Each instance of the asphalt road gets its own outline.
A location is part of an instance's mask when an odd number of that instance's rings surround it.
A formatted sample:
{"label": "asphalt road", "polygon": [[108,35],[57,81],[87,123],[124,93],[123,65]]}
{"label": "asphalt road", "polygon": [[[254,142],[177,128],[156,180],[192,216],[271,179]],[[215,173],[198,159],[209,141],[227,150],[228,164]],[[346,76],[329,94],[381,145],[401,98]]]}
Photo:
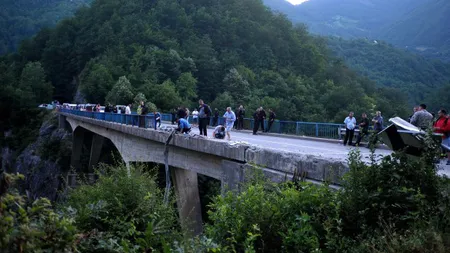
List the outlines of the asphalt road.
{"label": "asphalt road", "polygon": [[[348,158],[349,152],[352,150],[359,150],[363,160],[368,162],[370,159],[370,149],[362,147],[344,146],[340,143],[323,141],[319,141],[296,138],[290,138],[267,135],[254,135],[249,131],[241,131],[233,130],[231,133],[231,141],[223,140],[219,140],[212,137],[213,129],[208,127],[208,138],[214,141],[237,143],[244,143],[263,148],[287,151],[307,155],[312,155],[329,159],[344,161]],[[446,165],[446,158],[440,161],[438,174],[450,176],[450,166]],[[375,152],[375,156],[377,160],[386,155],[390,155],[392,151],[384,149],[377,149]],[[199,128],[194,126],[192,129],[191,134],[199,134]],[[163,123],[162,126],[173,127],[171,124]]]}
{"label": "asphalt road", "polygon": [[[369,149],[363,147],[359,148],[351,146],[344,146],[338,143],[300,139],[298,138],[290,138],[267,135],[254,135],[249,131],[241,131],[233,130],[231,133],[231,141],[223,140],[219,140],[212,137],[213,129],[208,128],[208,138],[217,141],[237,143],[240,142],[247,143],[259,147],[280,150],[284,150],[290,152],[296,152],[300,154],[319,156],[335,160],[346,160],[351,149],[358,149],[364,159],[369,159],[370,151]],[[376,156],[383,156],[391,154],[391,150],[380,149],[376,151]],[[191,133],[192,134],[199,134],[199,130],[198,127],[193,127]],[[163,126],[170,126],[172,125],[163,123]]]}

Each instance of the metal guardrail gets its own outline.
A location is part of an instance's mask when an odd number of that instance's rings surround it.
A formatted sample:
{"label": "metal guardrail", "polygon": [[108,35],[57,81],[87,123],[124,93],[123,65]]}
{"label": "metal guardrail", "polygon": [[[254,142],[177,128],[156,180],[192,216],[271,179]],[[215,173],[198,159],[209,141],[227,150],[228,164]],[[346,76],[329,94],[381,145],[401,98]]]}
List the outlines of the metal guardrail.
{"label": "metal guardrail", "polygon": [[[334,139],[340,139],[341,137],[339,129],[344,127],[344,124],[325,123],[305,122],[285,121],[275,120],[271,128],[270,133],[287,134],[312,137]],[[248,118],[244,118],[243,127],[244,130],[253,130],[254,124],[254,119]],[[162,121],[172,121],[172,115],[170,114],[162,114]],[[225,124],[225,119],[219,116],[217,124],[221,125]],[[188,120],[190,124],[194,123],[193,117],[191,115]],[[214,126],[214,119],[210,117],[210,126]],[[268,124],[268,120],[264,120],[264,126],[267,130]],[[235,127],[237,126],[237,122],[235,122]]]}
{"label": "metal guardrail", "polygon": [[134,114],[127,114],[107,113],[97,112],[83,111],[60,108],[59,111],[62,112],[79,116],[84,117],[111,122],[133,126],[145,128],[152,128],[156,129],[155,119],[154,115],[145,115],[145,116]]}
{"label": "metal guardrail", "polygon": [[[342,135],[339,130],[345,127],[344,124],[309,122],[305,122],[285,121],[275,120],[272,125],[270,133],[286,134],[331,139],[341,139]],[[91,118],[133,126],[140,126],[144,128],[152,128],[156,129],[156,124],[154,115],[150,114],[145,116],[138,115],[134,112],[131,114],[106,113],[83,111],[60,108],[59,111],[79,116]],[[244,118],[243,127],[244,130],[253,130],[254,124],[254,119]],[[166,121],[170,122],[172,119],[172,115],[162,113],[161,116],[162,121]],[[219,116],[217,124],[225,125],[225,119]],[[193,118],[191,115],[188,120],[190,124],[195,123]],[[267,130],[268,124],[268,120],[264,120],[264,126]],[[209,126],[213,126],[214,121],[211,117]],[[238,125],[235,122],[235,127]]]}

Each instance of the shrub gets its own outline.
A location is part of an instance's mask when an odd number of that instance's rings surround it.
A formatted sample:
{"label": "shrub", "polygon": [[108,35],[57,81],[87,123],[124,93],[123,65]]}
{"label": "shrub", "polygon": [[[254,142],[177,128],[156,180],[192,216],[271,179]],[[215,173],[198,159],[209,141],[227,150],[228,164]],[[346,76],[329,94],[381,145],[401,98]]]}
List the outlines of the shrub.
{"label": "shrub", "polygon": [[64,218],[53,211],[50,201],[44,198],[39,198],[30,204],[25,197],[18,194],[16,188],[13,188],[18,180],[24,177],[20,175],[0,174],[0,248],[4,253],[13,252],[69,252],[74,250],[75,235],[76,231],[70,219]]}
{"label": "shrub", "polygon": [[63,207],[64,212],[73,216],[82,234],[78,247],[83,252],[94,252],[98,251],[111,252],[125,252],[162,250],[179,236],[175,211],[172,203],[166,206],[163,202],[163,195],[157,184],[153,175],[143,172],[143,168],[138,167],[130,168],[130,175],[123,164],[117,167],[101,166],[99,170],[108,171],[104,175],[100,174],[98,182],[93,185],[84,185],[77,188],[69,194],[68,201]]}
{"label": "shrub", "polygon": [[253,247],[258,252],[318,252],[325,235],[323,224],[329,215],[334,215],[334,200],[335,194],[326,186],[318,186],[307,183],[301,183],[299,188],[292,184],[276,184],[260,182],[256,182],[248,184],[243,191],[238,194],[228,193],[224,196],[216,197],[209,213],[211,224],[206,225],[206,235],[226,249],[225,251],[250,252]]}

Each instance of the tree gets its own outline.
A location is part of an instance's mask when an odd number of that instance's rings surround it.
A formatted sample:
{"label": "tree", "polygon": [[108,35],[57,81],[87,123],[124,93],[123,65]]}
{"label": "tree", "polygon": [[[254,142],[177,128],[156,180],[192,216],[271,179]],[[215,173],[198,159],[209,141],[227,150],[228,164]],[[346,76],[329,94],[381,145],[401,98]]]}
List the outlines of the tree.
{"label": "tree", "polygon": [[19,86],[19,91],[18,96],[22,106],[36,106],[41,103],[49,103],[52,97],[53,88],[50,83],[46,81],[46,77],[42,66],[40,62],[28,62],[22,72],[20,79]]}
{"label": "tree", "polygon": [[247,80],[243,79],[243,78],[235,68],[231,68],[225,77],[223,81],[225,85],[226,88],[225,88],[238,103],[242,103],[247,100],[250,93],[250,86]]}
{"label": "tree", "polygon": [[102,64],[98,64],[89,62],[81,77],[80,84],[82,92],[88,102],[95,103],[99,103],[103,104],[108,93],[113,87],[114,81],[112,76],[108,69]]}
{"label": "tree", "polygon": [[189,101],[193,101],[197,96],[197,81],[195,77],[189,72],[185,73],[182,73],[176,82],[176,89],[178,93],[183,100],[184,101],[188,102]]}
{"label": "tree", "polygon": [[106,97],[106,102],[110,103],[114,105],[118,105],[121,104],[121,105],[130,103],[133,99],[133,94],[131,85],[128,79],[124,76],[123,76],[119,78],[119,79],[113,87],[109,92]]}
{"label": "tree", "polygon": [[154,103],[157,107],[164,111],[169,111],[173,108],[180,106],[181,102],[181,98],[176,90],[173,82],[167,79],[164,83],[160,84],[156,84],[147,83],[145,87],[145,91],[146,97],[148,97],[150,101]]}
{"label": "tree", "polygon": [[225,112],[225,111],[227,107],[231,107],[234,108],[236,104],[235,100],[233,98],[229,92],[225,92],[218,95],[217,96],[215,100],[211,103],[213,109],[214,108],[219,108],[217,109],[221,112]]}

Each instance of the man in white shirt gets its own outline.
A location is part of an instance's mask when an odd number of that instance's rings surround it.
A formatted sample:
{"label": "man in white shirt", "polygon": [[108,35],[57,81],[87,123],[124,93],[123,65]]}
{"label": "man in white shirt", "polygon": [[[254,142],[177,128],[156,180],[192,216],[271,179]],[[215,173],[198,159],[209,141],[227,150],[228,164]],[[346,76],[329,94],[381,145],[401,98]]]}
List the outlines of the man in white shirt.
{"label": "man in white shirt", "polygon": [[131,104],[127,105],[125,110],[125,114],[131,114]]}
{"label": "man in white shirt", "polygon": [[347,140],[349,144],[351,147],[352,145],[352,141],[354,134],[354,130],[356,126],[356,119],[353,117],[354,113],[352,112],[350,112],[348,117],[345,118],[344,123],[346,128],[346,132],[343,144],[345,147],[347,144]]}
{"label": "man in white shirt", "polygon": [[233,127],[235,120],[236,122],[236,117],[234,112],[231,109],[231,107],[227,107],[226,111],[223,117],[225,118],[225,131],[227,135],[229,141],[231,138],[230,133]]}

